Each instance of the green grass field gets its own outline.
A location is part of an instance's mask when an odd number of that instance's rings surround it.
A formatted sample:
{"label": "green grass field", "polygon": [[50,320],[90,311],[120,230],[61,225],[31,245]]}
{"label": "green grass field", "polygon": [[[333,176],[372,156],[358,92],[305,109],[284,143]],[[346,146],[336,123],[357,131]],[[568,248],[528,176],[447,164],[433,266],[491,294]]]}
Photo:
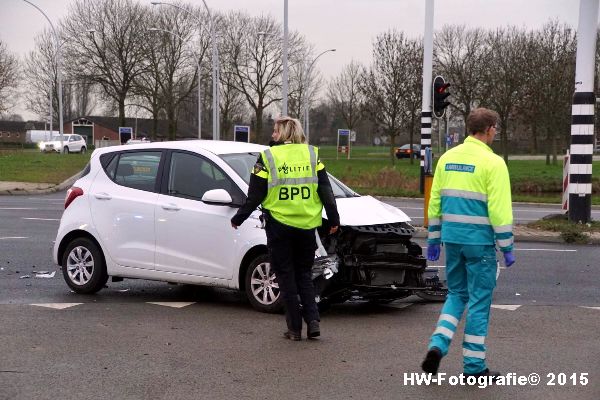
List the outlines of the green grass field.
{"label": "green grass field", "polygon": [[[361,146],[353,148],[350,161],[342,154],[336,155],[335,146],[323,146],[320,150],[320,156],[328,171],[339,178],[356,191],[363,194],[394,196],[421,197],[419,190],[420,165],[417,159],[411,164],[409,159],[396,160],[392,163],[388,147],[377,147]],[[89,159],[89,154],[45,154],[35,151],[25,151],[0,153],[0,181],[59,183],[83,169]],[[546,165],[544,160],[509,160],[508,164],[513,192],[513,200],[518,201],[560,203],[561,197],[562,165]],[[593,162],[593,175],[594,195],[592,199],[593,204],[600,204],[600,162]]]}

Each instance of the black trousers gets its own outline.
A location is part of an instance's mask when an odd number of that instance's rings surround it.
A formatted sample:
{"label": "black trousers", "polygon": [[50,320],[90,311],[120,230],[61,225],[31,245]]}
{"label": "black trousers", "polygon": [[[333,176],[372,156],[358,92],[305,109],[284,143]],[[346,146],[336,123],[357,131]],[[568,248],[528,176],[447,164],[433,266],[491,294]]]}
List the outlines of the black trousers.
{"label": "black trousers", "polygon": [[269,216],[266,223],[266,232],[271,264],[275,271],[276,277],[286,308],[286,318],[288,329],[299,333],[302,329],[302,317],[307,323],[313,320],[319,320],[319,315],[315,297],[315,289],[311,277],[316,247],[315,229],[304,230],[285,225],[280,223]]}

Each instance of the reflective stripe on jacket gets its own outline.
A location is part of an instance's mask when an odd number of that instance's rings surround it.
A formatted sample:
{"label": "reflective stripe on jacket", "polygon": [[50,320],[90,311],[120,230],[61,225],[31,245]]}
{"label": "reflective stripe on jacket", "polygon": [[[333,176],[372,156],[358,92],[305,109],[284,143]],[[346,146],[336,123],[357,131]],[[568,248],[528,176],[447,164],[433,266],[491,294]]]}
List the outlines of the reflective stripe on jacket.
{"label": "reflective stripe on jacket", "polygon": [[322,225],[322,203],[317,192],[318,184],[317,172],[325,167],[318,159],[318,151],[316,147],[303,144],[286,144],[278,146],[274,146],[262,152],[262,159],[266,169],[257,169],[254,173],[258,176],[268,180],[268,192],[262,203],[263,208],[269,210],[271,216],[281,223],[301,229],[311,229]]}
{"label": "reflective stripe on jacket", "polygon": [[470,136],[465,139],[464,143],[446,152],[438,162],[434,177],[428,211],[428,244],[434,244],[442,242],[461,244],[488,245],[497,244],[502,252],[512,251],[513,243],[512,225],[513,221],[510,182],[508,170],[504,161],[501,157],[493,153],[492,149],[480,140]]}

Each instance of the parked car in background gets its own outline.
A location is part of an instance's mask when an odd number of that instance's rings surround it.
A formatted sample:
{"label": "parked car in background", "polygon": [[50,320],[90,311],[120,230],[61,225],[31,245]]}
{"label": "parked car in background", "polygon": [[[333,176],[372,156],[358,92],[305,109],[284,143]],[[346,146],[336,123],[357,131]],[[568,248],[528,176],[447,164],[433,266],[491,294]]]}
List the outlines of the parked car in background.
{"label": "parked car in background", "polygon": [[87,150],[87,145],[85,139],[81,135],[73,134],[63,134],[63,142],[61,148],[61,144],[60,135],[54,134],[50,141],[43,141],[38,144],[41,152],[76,153],[85,153]]}
{"label": "parked car in background", "polygon": [[[115,282],[127,277],[169,282],[216,286],[244,291],[255,310],[278,313],[283,306],[275,274],[270,265],[260,210],[256,210],[237,230],[232,229],[230,219],[245,200],[252,168],[264,146],[240,142],[191,140],[124,145],[96,149],[82,175],[67,192],[65,204],[53,251],[54,262],[60,265],[67,285],[77,293],[90,294],[102,290],[110,276]],[[428,272],[421,248],[412,238],[414,230],[406,213],[370,196],[361,196],[330,175],[330,179],[340,216],[340,230],[335,236],[328,235],[329,226],[325,216],[319,232],[321,241],[312,273],[320,305],[343,302],[350,299],[387,302],[415,294],[437,291],[441,287],[436,271]]]}
{"label": "parked car in background", "polygon": [[412,146],[412,150],[410,144],[406,144],[396,148],[395,153],[396,158],[400,159],[403,158],[408,158],[412,157],[416,159],[420,158],[420,154],[421,146],[418,144],[413,144]]}

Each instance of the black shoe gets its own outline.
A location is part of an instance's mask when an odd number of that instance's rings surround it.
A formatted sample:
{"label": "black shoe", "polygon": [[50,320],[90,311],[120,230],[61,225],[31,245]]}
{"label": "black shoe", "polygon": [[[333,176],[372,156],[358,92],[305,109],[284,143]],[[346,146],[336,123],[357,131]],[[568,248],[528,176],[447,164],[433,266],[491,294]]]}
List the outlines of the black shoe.
{"label": "black shoe", "polygon": [[297,341],[301,341],[301,333],[299,332],[295,332],[291,330],[288,330],[284,332],[283,336],[286,338],[290,340]]}
{"label": "black shoe", "polygon": [[488,367],[485,370],[478,373],[463,373],[464,378],[465,377],[471,377],[490,376],[494,378],[495,379],[502,375],[500,372],[496,371],[490,371]]}
{"label": "black shoe", "polygon": [[436,347],[432,347],[427,353],[425,358],[421,366],[424,372],[433,374],[437,374],[440,362],[443,356],[440,349]]}
{"label": "black shoe", "polygon": [[310,321],[307,325],[307,335],[308,339],[314,339],[320,336],[320,325],[318,320],[312,320],[314,321]]}

